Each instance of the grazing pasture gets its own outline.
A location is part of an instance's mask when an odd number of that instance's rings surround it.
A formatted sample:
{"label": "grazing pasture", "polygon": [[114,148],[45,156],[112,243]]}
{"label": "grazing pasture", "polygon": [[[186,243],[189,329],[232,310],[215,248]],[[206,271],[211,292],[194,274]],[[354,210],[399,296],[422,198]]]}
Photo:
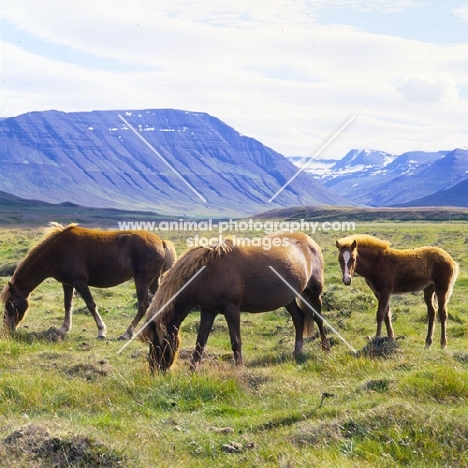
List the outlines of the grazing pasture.
{"label": "grazing pasture", "polygon": [[[171,372],[150,374],[146,358],[149,347],[135,339],[119,354],[123,343],[116,338],[134,316],[137,301],[132,281],[109,289],[91,289],[108,329],[107,340],[94,339],[94,321],[81,298],[75,297],[74,328],[64,337],[55,329],[63,316],[63,293],[60,284],[49,278],[31,294],[30,309],[13,338],[0,335],[0,466],[17,467],[65,466],[258,467],[380,467],[409,466],[413,467],[468,466],[468,308],[465,300],[468,289],[468,224],[462,223],[357,223],[355,232],[370,234],[391,241],[395,249],[427,245],[443,247],[461,267],[450,303],[447,327],[448,347],[425,349],[421,339],[427,329],[426,308],[420,292],[390,298],[396,341],[381,354],[367,339],[375,333],[376,299],[362,278],[355,278],[349,287],[343,286],[335,240],[349,233],[318,232],[313,238],[323,250],[325,261],[325,287],[323,297],[323,316],[360,353],[356,357],[330,329],[326,330],[332,346],[330,354],[322,351],[319,337],[305,342],[301,359],[293,359],[294,329],[290,316],[284,309],[258,314],[241,314],[244,366],[233,366],[226,321],[218,315],[205,349],[204,364],[198,372],[190,372],[189,365],[199,325],[199,312],[192,312],[182,324],[180,354]],[[1,228],[0,233],[0,265],[19,262],[42,235],[40,228]],[[185,233],[169,233],[179,254],[186,249]],[[9,277],[2,277],[0,287],[7,283]],[[434,333],[440,332],[438,321]]]}

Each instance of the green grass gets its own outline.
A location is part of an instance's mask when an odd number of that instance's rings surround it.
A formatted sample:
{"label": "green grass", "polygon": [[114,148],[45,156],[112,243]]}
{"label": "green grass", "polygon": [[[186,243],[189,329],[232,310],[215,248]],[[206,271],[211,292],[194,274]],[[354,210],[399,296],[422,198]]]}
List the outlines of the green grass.
{"label": "green grass", "polygon": [[[426,315],[422,294],[409,294],[392,298],[394,329],[398,338],[398,350],[384,358],[355,357],[344,343],[328,331],[333,345],[330,353],[322,353],[318,339],[305,342],[305,357],[298,362],[293,360],[293,325],[284,309],[262,314],[243,314],[241,325],[245,366],[238,368],[233,366],[226,324],[222,316],[216,319],[201,369],[196,373],[189,372],[189,358],[194,346],[199,316],[192,312],[181,327],[182,343],[179,359],[171,372],[151,376],[147,370],[145,345],[135,340],[119,355],[122,344],[115,338],[125,330],[137,309],[132,282],[107,290],[92,290],[108,329],[108,340],[96,340],[97,329],[80,298],[75,298],[74,327],[65,339],[54,341],[48,329],[62,325],[62,287],[49,278],[32,293],[30,310],[13,338],[2,335],[0,344],[0,466],[19,467],[59,466],[204,467],[331,467],[404,466],[417,467],[468,466],[468,318],[465,301],[468,273],[467,227],[466,223],[359,223],[357,230],[390,239],[395,247],[438,245],[449,251],[462,267],[449,307],[448,346],[444,351],[438,347],[440,328],[436,326],[433,348],[425,351]],[[326,262],[326,285],[323,314],[354,348],[362,349],[375,331],[375,299],[362,279],[356,278],[350,288],[342,285],[334,241],[341,233],[321,233],[313,236],[322,247]],[[0,265],[18,261],[41,236],[40,229],[5,228],[0,231]],[[169,233],[181,252],[185,247],[183,233]]]}

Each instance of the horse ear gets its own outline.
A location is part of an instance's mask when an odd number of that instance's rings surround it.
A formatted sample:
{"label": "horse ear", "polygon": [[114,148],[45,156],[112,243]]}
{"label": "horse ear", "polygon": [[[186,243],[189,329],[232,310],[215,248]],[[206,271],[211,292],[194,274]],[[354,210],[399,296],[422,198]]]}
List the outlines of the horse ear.
{"label": "horse ear", "polygon": [[357,246],[357,242],[355,239],[351,245],[351,249],[354,250],[355,250]]}
{"label": "horse ear", "polygon": [[336,247],[339,249],[341,249],[341,245],[337,239],[336,241]]}

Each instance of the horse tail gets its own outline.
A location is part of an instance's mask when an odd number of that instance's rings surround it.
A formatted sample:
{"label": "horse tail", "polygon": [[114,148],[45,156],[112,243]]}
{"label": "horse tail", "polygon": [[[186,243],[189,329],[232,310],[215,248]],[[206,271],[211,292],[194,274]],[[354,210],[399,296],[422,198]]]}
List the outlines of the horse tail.
{"label": "horse tail", "polygon": [[303,337],[306,338],[313,336],[315,331],[315,324],[316,320],[322,321],[321,316],[322,301],[321,296],[324,285],[324,260],[322,251],[317,243],[309,237],[307,240],[307,247],[310,254],[310,267],[308,284],[301,297],[298,298],[298,304],[304,315],[304,320]]}
{"label": "horse tail", "polygon": [[315,324],[314,317],[315,313],[312,311],[307,307],[306,306],[306,310],[304,314],[304,325],[303,336],[304,338],[308,338],[313,336],[315,331]]}
{"label": "horse tail", "polygon": [[302,293],[303,297],[299,296],[297,300],[298,305],[304,315],[303,338],[308,338],[313,336],[315,331],[315,322],[314,318],[315,312],[321,313],[319,311],[315,311],[314,301],[310,293],[307,290]]}
{"label": "horse tail", "polygon": [[459,274],[459,265],[457,262],[453,262],[453,273],[450,281],[448,290],[447,295],[447,302],[448,302],[452,294],[454,286],[455,283]]}
{"label": "horse tail", "polygon": [[177,259],[177,255],[176,251],[175,246],[171,241],[166,240],[162,240],[163,245],[165,253],[165,262],[162,273],[168,271],[174,264]]}

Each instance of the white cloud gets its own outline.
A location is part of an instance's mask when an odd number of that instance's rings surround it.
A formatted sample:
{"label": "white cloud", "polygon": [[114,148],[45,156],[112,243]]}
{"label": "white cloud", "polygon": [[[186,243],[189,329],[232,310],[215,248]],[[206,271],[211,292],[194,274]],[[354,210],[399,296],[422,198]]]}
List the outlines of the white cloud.
{"label": "white cloud", "polygon": [[410,76],[404,79],[400,86],[400,89],[404,99],[409,102],[432,103],[455,103],[458,99],[458,90],[456,82],[452,76],[447,74],[440,73],[435,75],[420,75]]}
{"label": "white cloud", "polygon": [[462,20],[464,21],[468,21],[468,4],[457,7],[458,8],[453,9],[453,11],[454,15],[458,17]]}
{"label": "white cloud", "polygon": [[[53,108],[66,111],[101,109],[174,108],[209,112],[240,131],[285,154],[311,155],[354,113],[359,117],[330,147],[329,152],[341,155],[351,147],[368,147],[397,152],[413,149],[435,149],[459,146],[468,122],[468,103],[458,95],[459,86],[468,86],[468,43],[442,46],[369,33],[344,25],[321,25],[314,19],[318,9],[329,3],[283,0],[262,3],[243,0],[229,4],[212,1],[105,1],[59,2],[44,0],[40,4],[24,0],[0,5],[0,16],[38,41],[29,51],[4,41],[2,55],[2,99],[6,99],[3,115],[15,115],[23,112]],[[415,2],[363,1],[334,1],[335,6],[364,10],[371,7],[382,12],[413,7]],[[41,42],[60,45],[59,53],[44,55],[40,53]],[[87,58],[94,58],[92,66],[85,63]]]}
{"label": "white cloud", "polygon": [[424,3],[410,0],[374,0],[376,1],[368,0],[331,0],[326,3],[332,6],[338,6],[344,8],[353,9],[364,12],[394,13],[401,13],[409,8],[422,5]]}

